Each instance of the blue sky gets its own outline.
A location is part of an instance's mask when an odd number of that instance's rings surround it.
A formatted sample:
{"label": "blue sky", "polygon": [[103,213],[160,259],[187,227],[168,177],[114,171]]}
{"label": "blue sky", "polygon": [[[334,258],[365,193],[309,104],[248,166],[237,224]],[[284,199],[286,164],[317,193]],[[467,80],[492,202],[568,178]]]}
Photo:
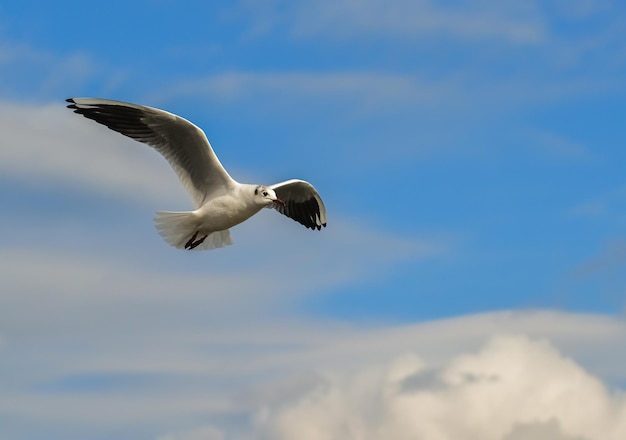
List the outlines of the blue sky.
{"label": "blue sky", "polygon": [[[626,382],[624,306],[626,249],[626,194],[623,116],[626,109],[626,7],[617,1],[561,0],[510,3],[421,0],[210,2],[132,1],[128,2],[11,2],[0,6],[0,199],[2,203],[0,247],[0,435],[16,439],[143,438],[160,440],[334,438],[470,438],[517,440],[527,438],[556,440],[625,438],[623,387]],[[161,156],[63,108],[65,97],[96,96],[159,107],[181,115],[203,128],[225,167],[237,180],[270,184],[291,178],[307,179],[317,187],[328,209],[328,228],[314,233],[268,210],[232,230],[234,246],[207,252],[183,253],[164,244],[151,223],[154,210],[189,210],[192,203]],[[568,403],[579,401],[598,410],[564,410]],[[527,398],[546,392],[541,404],[523,405]],[[468,407],[498,415],[494,424]]]}

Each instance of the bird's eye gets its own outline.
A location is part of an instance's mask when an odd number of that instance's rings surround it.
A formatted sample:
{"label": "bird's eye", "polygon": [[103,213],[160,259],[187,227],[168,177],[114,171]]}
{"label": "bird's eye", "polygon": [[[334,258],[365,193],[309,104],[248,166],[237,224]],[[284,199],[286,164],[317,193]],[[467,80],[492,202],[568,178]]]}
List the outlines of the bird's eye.
{"label": "bird's eye", "polygon": [[268,194],[268,192],[267,191],[263,191],[262,194],[265,198]]}

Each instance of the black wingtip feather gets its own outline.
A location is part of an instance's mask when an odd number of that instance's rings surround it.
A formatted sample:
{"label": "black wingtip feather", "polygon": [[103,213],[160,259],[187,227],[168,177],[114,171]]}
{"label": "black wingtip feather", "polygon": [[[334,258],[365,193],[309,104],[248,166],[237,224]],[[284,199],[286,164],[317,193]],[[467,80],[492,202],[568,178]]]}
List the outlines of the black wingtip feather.
{"label": "black wingtip feather", "polygon": [[289,200],[287,204],[283,208],[279,209],[280,212],[306,227],[308,229],[321,231],[322,227],[326,227],[326,223],[320,225],[321,217],[320,208],[316,199],[312,197],[308,200],[303,202],[296,202],[293,200]]}
{"label": "black wingtip feather", "polygon": [[67,108],[74,110],[76,113],[78,109],[78,108],[73,98],[67,98],[65,101],[71,104],[67,105]]}

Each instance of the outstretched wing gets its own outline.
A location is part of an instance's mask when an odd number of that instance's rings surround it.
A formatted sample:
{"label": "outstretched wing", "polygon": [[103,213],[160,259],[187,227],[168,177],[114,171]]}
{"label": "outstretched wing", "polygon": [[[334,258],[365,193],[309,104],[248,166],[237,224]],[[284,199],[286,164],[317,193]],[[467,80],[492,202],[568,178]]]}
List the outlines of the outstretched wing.
{"label": "outstretched wing", "polygon": [[151,146],[164,156],[175,171],[198,207],[214,193],[218,192],[235,183],[220,163],[203,131],[198,127],[180,116],[158,109],[124,102],[94,98],[70,98],[68,107],[75,112],[106,126],[112,130]]}
{"label": "outstretched wing", "polygon": [[322,227],[326,227],[326,210],[321,198],[315,188],[309,183],[305,181],[295,179],[279,183],[270,186],[276,193],[277,197],[284,201],[284,206],[275,203],[273,207],[281,213],[291,218],[308,228],[320,230]]}

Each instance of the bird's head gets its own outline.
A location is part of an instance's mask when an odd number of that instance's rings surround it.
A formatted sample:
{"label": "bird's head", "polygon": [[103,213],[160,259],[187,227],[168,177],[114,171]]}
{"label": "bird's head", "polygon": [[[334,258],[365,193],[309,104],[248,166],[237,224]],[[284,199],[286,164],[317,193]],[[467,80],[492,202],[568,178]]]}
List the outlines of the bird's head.
{"label": "bird's head", "polygon": [[279,198],[277,196],[274,190],[268,187],[259,185],[255,189],[254,196],[258,203],[266,207],[270,207],[274,204],[284,206],[284,202]]}

